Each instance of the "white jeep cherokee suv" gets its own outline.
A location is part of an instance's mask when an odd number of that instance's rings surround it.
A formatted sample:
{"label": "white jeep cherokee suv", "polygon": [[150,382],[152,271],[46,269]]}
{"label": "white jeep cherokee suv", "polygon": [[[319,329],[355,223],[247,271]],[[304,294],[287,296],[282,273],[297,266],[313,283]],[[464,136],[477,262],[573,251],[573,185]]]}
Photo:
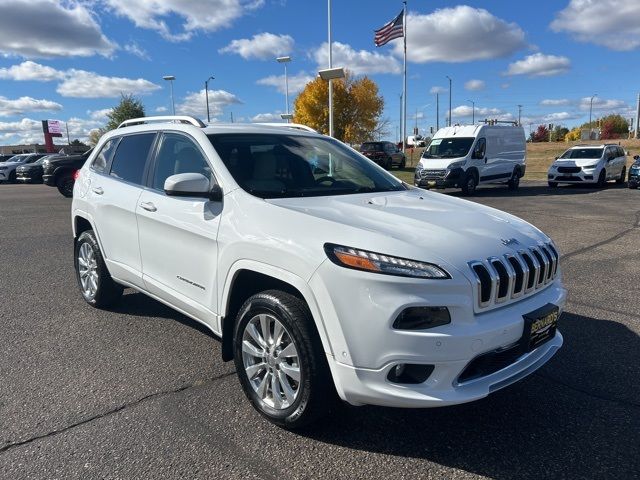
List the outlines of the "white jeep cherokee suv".
{"label": "white jeep cherokee suv", "polygon": [[566,150],[561,156],[557,158],[548,170],[548,185],[553,188],[557,187],[559,183],[589,184],[595,184],[599,187],[603,187],[608,180],[615,180],[619,184],[624,184],[626,177],[626,154],[623,148],[617,145],[609,144],[601,145],[577,145]]}
{"label": "white jeep cherokee suv", "polygon": [[192,117],[163,117],[131,120],[103,136],[75,182],[72,214],[77,280],[85,301],[101,308],[119,299],[125,286],[143,292],[207,326],[221,340],[223,360],[234,360],[242,387],[255,408],[270,421],[290,429],[304,425],[328,412],[336,396],[354,405],[372,404],[397,407],[436,407],[477,400],[528,375],[549,360],[564,342],[556,326],[567,295],[561,281],[558,250],[545,234],[519,218],[485,206],[408,186],[352,149],[330,137],[290,128],[240,124],[207,126]]}

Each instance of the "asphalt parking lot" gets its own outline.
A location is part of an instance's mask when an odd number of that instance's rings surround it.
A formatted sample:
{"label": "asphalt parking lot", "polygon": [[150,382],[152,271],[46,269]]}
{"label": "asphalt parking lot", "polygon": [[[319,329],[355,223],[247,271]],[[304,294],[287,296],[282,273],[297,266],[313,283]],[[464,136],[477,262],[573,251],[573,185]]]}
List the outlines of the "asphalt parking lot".
{"label": "asphalt parking lot", "polygon": [[640,192],[611,185],[604,190],[566,187],[551,190],[541,183],[525,182],[515,195],[504,188],[482,188],[472,200],[509,211],[528,220],[553,237],[564,255],[562,263],[570,300],[560,323],[566,345],[545,367],[523,381],[475,403],[433,410],[400,410],[369,407],[342,407],[331,421],[303,434],[284,431],[263,421],[244,398],[231,363],[221,363],[219,343],[199,325],[155,301],[131,291],[114,311],[98,311],[85,304],[77,290],[73,269],[69,199],[61,197],[55,189],[40,185],[0,185],[0,479],[42,478],[342,478],[640,478]]}

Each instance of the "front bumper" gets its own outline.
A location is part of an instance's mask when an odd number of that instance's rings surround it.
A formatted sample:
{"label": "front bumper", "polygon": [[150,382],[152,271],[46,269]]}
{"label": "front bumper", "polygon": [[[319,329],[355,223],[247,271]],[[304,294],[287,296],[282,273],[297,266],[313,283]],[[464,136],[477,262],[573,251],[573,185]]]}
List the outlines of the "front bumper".
{"label": "front bumper", "polygon": [[577,184],[584,183],[597,183],[600,172],[600,169],[586,170],[583,169],[578,172],[572,173],[562,173],[555,170],[548,170],[548,182],[565,183],[573,183]]}
{"label": "front bumper", "polygon": [[414,185],[423,188],[437,188],[441,189],[458,187],[464,176],[464,170],[461,168],[455,168],[450,170],[444,170],[444,173],[436,174],[432,174],[429,172],[437,172],[437,170],[421,169],[416,169],[414,175]]}
{"label": "front bumper", "polygon": [[[310,281],[321,309],[323,325],[332,347],[328,357],[337,390],[343,400],[355,405],[369,404],[396,407],[436,407],[468,402],[479,399],[528,375],[548,361],[562,345],[563,339],[559,332],[550,340],[531,352],[523,354],[497,371],[459,383],[460,375],[470,363],[480,355],[513,345],[523,337],[524,315],[550,303],[563,309],[567,296],[559,278],[531,296],[482,313],[475,313],[471,285],[467,280],[428,281],[386,276],[347,270],[325,262]],[[391,326],[399,313],[408,306],[447,306],[451,315],[451,323],[427,330],[397,330]],[[416,384],[396,383],[388,379],[389,372],[399,364],[433,365],[433,371],[424,382]]]}
{"label": "front bumper", "polygon": [[55,175],[53,174],[44,174],[43,177],[43,183],[49,186],[56,186],[55,183]]}

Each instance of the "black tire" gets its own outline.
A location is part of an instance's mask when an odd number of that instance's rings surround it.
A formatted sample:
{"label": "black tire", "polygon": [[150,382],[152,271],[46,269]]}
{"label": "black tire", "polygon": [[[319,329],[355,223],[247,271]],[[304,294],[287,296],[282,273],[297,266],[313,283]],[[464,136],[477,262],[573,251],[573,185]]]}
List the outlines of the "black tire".
{"label": "black tire", "polygon": [[638,186],[635,184],[633,185],[629,183],[628,186],[629,189],[638,189]]}
{"label": "black tire", "polygon": [[7,180],[8,183],[13,184],[17,183],[16,174],[15,170],[11,172],[10,173]]}
{"label": "black tire", "polygon": [[626,177],[626,166],[622,169],[620,177],[616,180],[616,184],[621,185],[625,183]]}
{"label": "black tire", "polygon": [[384,164],[384,168],[387,170],[391,170],[393,166],[393,162],[391,157],[389,157],[385,160]]}
{"label": "black tire", "polygon": [[467,196],[473,195],[475,193],[477,186],[477,180],[476,175],[472,172],[468,172],[464,178],[461,187],[463,194]]}
{"label": "black tire", "polygon": [[399,168],[401,169],[405,169],[406,167],[406,158],[403,158],[400,164]]}
{"label": "black tire", "polygon": [[56,185],[60,193],[67,198],[71,198],[73,195],[73,189],[75,181],[73,177],[73,174],[69,172],[64,174],[56,181]]}
{"label": "black tire", "polygon": [[[76,277],[82,296],[87,303],[97,308],[104,308],[110,306],[120,299],[123,293],[124,287],[114,282],[106,266],[93,230],[87,230],[81,234],[75,243],[74,252],[74,264],[76,273]],[[86,292],[82,284],[80,270],[79,254],[83,244],[87,244],[94,254],[97,277],[97,287],[94,294],[90,294]]]}
{"label": "black tire", "polygon": [[510,179],[509,180],[507,185],[508,185],[509,190],[513,190],[514,191],[518,189],[519,188],[520,180],[520,170],[517,168],[515,168]]}
{"label": "black tire", "polygon": [[548,184],[549,188],[556,188],[558,187],[558,183],[557,182],[553,182],[549,181]]}
{"label": "black tire", "polygon": [[606,172],[604,168],[600,173],[598,179],[596,186],[599,188],[601,188],[605,187],[606,183]]}
{"label": "black tire", "polygon": [[[323,348],[310,312],[305,302],[290,294],[277,290],[269,290],[254,295],[247,300],[241,308],[237,316],[234,328],[234,360],[238,376],[243,390],[255,409],[272,423],[288,429],[296,429],[304,427],[328,415],[335,404],[337,397]],[[249,322],[260,314],[267,314],[278,320],[284,327],[296,349],[300,374],[295,400],[286,408],[277,409],[267,404],[258,394],[245,370],[242,347],[244,333]],[[261,378],[254,374],[253,378]],[[266,370],[263,378],[267,375]]]}

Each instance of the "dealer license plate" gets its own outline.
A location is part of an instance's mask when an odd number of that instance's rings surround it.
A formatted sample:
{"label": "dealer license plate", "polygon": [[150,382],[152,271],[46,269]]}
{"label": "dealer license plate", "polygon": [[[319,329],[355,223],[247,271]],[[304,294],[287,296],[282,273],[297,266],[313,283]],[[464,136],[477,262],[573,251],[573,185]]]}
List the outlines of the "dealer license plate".
{"label": "dealer license plate", "polygon": [[541,308],[524,316],[525,324],[525,328],[523,336],[524,346],[526,350],[531,351],[550,340],[554,337],[557,329],[557,325],[560,314],[559,308],[551,303]]}

